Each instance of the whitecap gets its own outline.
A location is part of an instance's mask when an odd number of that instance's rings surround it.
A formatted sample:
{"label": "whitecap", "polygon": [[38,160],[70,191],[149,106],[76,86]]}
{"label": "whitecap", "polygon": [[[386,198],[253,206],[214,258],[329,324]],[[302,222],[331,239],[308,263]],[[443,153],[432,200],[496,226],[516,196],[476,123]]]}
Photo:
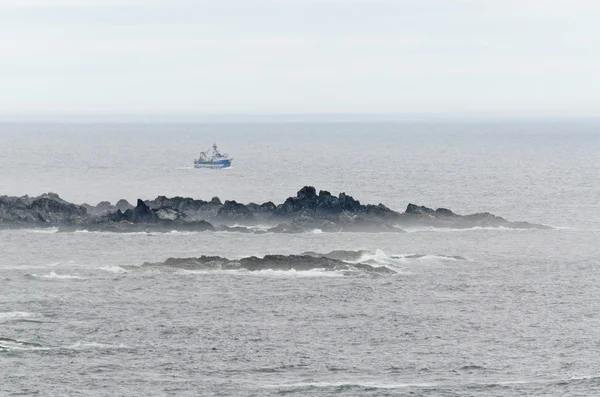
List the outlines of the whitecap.
{"label": "whitecap", "polygon": [[202,231],[183,231],[173,230],[171,231],[166,233],[154,232],[149,233],[149,234],[156,235],[166,234],[171,235],[193,235],[201,233],[205,233]]}
{"label": "whitecap", "polygon": [[429,232],[439,232],[443,233],[454,232],[462,232],[485,231],[504,231],[521,232],[535,230],[541,230],[533,228],[531,229],[516,228],[512,228],[503,226],[493,227],[477,226],[466,228],[451,228],[428,226],[422,227],[414,227],[404,228],[405,231],[410,233]]}
{"label": "whitecap", "polygon": [[114,273],[119,274],[123,273],[127,273],[129,272],[125,269],[119,266],[106,266],[104,267],[100,267],[99,269],[110,273]]}
{"label": "whitecap", "polygon": [[288,384],[274,385],[268,385],[269,388],[343,388],[359,388],[382,389],[390,389],[409,388],[414,387],[418,388],[427,387],[435,387],[439,384],[431,383],[388,383],[366,382],[355,382],[350,381],[346,382],[304,382]]}
{"label": "whitecap", "polygon": [[35,314],[27,312],[15,311],[11,311],[13,312],[0,312],[0,319],[24,318],[32,317],[36,315]]}
{"label": "whitecap", "polygon": [[62,349],[77,350],[99,350],[120,349],[128,349],[129,347],[125,345],[121,344],[117,345],[103,343],[93,342],[79,341],[74,344],[69,346],[63,346]]}
{"label": "whitecap", "polygon": [[27,229],[23,229],[26,231],[32,233],[51,234],[57,233],[60,230],[56,227],[52,227],[50,228]]}
{"label": "whitecap", "polygon": [[55,272],[51,272],[47,275],[43,275],[31,274],[32,278],[33,277],[48,279],[87,279],[84,277],[79,276],[64,274],[58,274]]}

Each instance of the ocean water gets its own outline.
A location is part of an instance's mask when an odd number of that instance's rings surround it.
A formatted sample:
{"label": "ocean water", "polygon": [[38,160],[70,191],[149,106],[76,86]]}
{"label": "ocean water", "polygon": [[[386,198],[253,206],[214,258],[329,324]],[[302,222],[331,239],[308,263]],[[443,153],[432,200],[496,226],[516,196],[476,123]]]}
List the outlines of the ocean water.
{"label": "ocean water", "polygon": [[[402,212],[408,203],[449,208],[461,214],[488,211],[505,218],[547,224],[553,230],[468,229],[464,230],[413,229],[405,233],[323,233],[250,235],[238,233],[60,233],[55,230],[0,230],[0,395],[112,396],[116,395],[325,396],[513,396],[600,395],[600,153],[600,124],[588,122],[524,122],[453,123],[125,124],[0,124],[0,195],[35,195],[50,191],[78,204],[177,195],[206,199],[217,196],[242,202],[282,201],[307,184],[336,194],[343,191],[366,203],[380,203]],[[140,267],[145,262],[158,262],[170,257],[216,255],[230,258],[338,250],[367,250],[363,261],[396,269],[398,275],[381,277],[320,271],[189,271]],[[234,158],[232,170],[196,170],[191,167],[193,157],[215,141]]]}

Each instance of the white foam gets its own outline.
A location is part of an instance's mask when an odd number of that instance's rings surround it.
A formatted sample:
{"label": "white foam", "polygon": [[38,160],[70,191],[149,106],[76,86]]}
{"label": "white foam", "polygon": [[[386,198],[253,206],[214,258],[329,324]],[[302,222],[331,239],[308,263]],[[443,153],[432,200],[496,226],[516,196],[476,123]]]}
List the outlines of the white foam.
{"label": "white foam", "polygon": [[410,233],[427,232],[440,232],[444,233],[451,232],[461,232],[484,231],[504,231],[521,232],[535,230],[541,230],[533,228],[531,229],[514,228],[510,228],[502,226],[496,227],[486,227],[478,226],[467,228],[450,228],[427,226],[429,227],[417,227],[403,228],[403,230]]}
{"label": "white foam", "polygon": [[43,275],[31,274],[31,276],[40,278],[51,279],[87,279],[84,277],[77,276],[65,274],[58,274],[55,272],[50,272],[49,274],[45,275]]}
{"label": "white foam", "polygon": [[24,229],[22,230],[31,233],[49,234],[53,234],[58,232],[60,230],[56,227],[50,227],[52,228],[48,228],[28,229]]}
{"label": "white foam", "polygon": [[378,249],[374,252],[369,252],[363,253],[359,259],[355,261],[352,262],[355,263],[361,263],[369,261],[373,261],[384,264],[389,263],[389,262],[392,258],[386,254],[383,250]]}
{"label": "white foam", "polygon": [[323,230],[317,228],[317,229],[312,230],[310,233],[315,234],[319,234],[323,233]]}
{"label": "white foam", "polygon": [[432,383],[388,383],[366,382],[355,382],[349,381],[347,382],[303,382],[290,384],[276,385],[270,385],[267,387],[278,388],[307,388],[309,387],[326,388],[353,387],[362,388],[391,389],[418,387],[433,387],[438,386],[438,384]]}
{"label": "white foam", "polygon": [[129,347],[123,344],[115,345],[102,343],[92,342],[79,341],[74,344],[69,346],[61,347],[65,349],[76,350],[96,350],[103,349],[101,350],[116,349],[128,349]]}
{"label": "white foam", "polygon": [[272,227],[272,226],[261,224],[251,225],[247,225],[235,223],[235,224],[232,225],[232,227],[239,227],[246,228],[252,230],[265,230],[265,231]]}
{"label": "white foam", "polygon": [[454,261],[452,262],[459,261],[468,261],[468,259],[460,257],[440,255],[428,254],[423,255],[413,254],[405,254],[401,255],[392,255],[392,259],[401,260],[405,262],[412,261]]}
{"label": "white foam", "polygon": [[10,341],[0,340],[0,351],[4,350],[5,351],[20,351],[41,350],[51,350],[50,348],[46,348],[17,341]]}
{"label": "white foam", "polygon": [[86,229],[80,229],[82,230],[77,230],[73,231],[73,233],[78,234],[84,234],[107,235],[117,235],[115,234],[124,235],[161,235],[166,233],[157,232],[135,231],[137,232],[121,231],[90,231]]}
{"label": "white foam", "polygon": [[108,266],[104,267],[100,267],[99,269],[110,273],[120,274],[124,273],[128,273],[129,272],[125,269],[119,266]]}
{"label": "white foam", "polygon": [[27,318],[35,316],[33,313],[17,311],[13,311],[11,312],[0,312],[0,319],[25,318]]}

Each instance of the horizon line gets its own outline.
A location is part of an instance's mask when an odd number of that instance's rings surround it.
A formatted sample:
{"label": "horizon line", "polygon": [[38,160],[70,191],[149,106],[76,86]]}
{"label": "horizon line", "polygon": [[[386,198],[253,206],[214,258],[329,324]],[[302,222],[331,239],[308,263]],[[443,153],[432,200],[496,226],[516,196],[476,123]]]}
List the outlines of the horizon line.
{"label": "horizon line", "polygon": [[600,116],[588,114],[575,115],[571,114],[542,114],[533,112],[529,113],[475,112],[421,113],[320,113],[309,112],[304,113],[232,113],[210,114],[160,114],[138,113],[72,114],[0,114],[0,123],[6,124],[13,123],[29,123],[33,124],[42,123],[72,124],[87,123],[170,123],[266,123],[289,122],[299,123],[322,122],[437,122],[449,121],[460,122],[497,121],[600,121]]}

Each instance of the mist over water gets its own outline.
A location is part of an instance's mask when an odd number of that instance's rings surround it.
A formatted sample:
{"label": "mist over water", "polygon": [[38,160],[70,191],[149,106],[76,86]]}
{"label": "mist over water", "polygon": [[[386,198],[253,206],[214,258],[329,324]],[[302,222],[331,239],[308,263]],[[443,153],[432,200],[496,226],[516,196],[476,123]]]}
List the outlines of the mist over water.
{"label": "mist over water", "polygon": [[[0,124],[0,195],[35,195],[50,191],[77,203],[180,195],[209,200],[214,196],[245,202],[282,201],[305,185],[349,194],[364,203],[380,203],[402,212],[408,203],[447,208],[462,214],[487,211],[514,221],[527,221],[555,226],[553,230],[468,229],[460,230],[413,229],[406,233],[357,233],[247,234],[227,232],[155,233],[59,232],[55,230],[0,230],[0,347],[1,395],[292,395],[415,395],[432,396],[597,395],[599,391],[600,270],[598,266],[600,229],[600,137],[597,124],[580,122],[513,123],[197,124]],[[200,271],[140,266],[175,258],[215,255],[231,259],[272,254],[326,253],[335,250],[366,250],[360,261],[396,270],[396,275],[348,274],[332,271]],[[232,170],[193,170],[192,159],[214,142],[234,158]]]}

